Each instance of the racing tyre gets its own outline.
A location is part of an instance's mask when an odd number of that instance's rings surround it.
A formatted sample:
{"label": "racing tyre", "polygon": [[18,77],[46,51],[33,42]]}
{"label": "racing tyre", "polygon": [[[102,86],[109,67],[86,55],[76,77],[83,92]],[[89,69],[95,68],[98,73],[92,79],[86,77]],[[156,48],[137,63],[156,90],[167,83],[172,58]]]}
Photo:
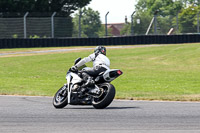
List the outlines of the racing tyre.
{"label": "racing tyre", "polygon": [[65,85],[59,89],[55,95],[53,99],[53,104],[55,108],[61,108],[65,107],[68,103],[68,96],[67,85]]}
{"label": "racing tyre", "polygon": [[103,83],[105,84],[102,84],[99,86],[102,91],[103,89],[103,94],[98,98],[94,98],[92,103],[94,108],[99,109],[103,109],[107,107],[113,100],[115,96],[115,87],[111,84],[107,83]]}

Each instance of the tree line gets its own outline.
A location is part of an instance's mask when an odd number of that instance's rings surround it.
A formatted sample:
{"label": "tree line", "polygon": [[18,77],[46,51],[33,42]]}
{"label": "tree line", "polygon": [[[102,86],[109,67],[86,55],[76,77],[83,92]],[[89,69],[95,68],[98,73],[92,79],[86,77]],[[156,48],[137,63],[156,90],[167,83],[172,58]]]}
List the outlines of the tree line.
{"label": "tree line", "polygon": [[[135,13],[133,17],[133,24],[132,26],[130,21],[126,24],[121,32],[121,35],[131,35],[131,28],[133,25],[134,33],[136,35],[146,34],[145,33],[151,21],[155,14],[157,15],[158,29],[158,34],[167,34],[170,28],[176,29],[175,33],[192,33],[197,32],[198,19],[197,17],[199,13],[200,9],[200,0],[139,0],[135,6]],[[105,30],[100,19],[100,13],[90,8],[84,7],[89,4],[91,0],[35,0],[0,0],[0,12],[5,12],[9,13],[16,12],[42,12],[40,13],[49,12],[61,12],[68,16],[69,16],[76,11],[79,10],[73,17],[72,21],[73,21],[73,36],[78,38],[79,28],[79,23],[81,24],[81,37],[101,37],[105,35]],[[152,27],[149,34],[153,34],[153,29]],[[79,18],[81,14],[81,22],[79,22]],[[134,4],[133,9],[134,11]]]}
{"label": "tree line", "polygon": [[68,15],[69,15],[75,11],[79,8],[81,8],[85,6],[90,3],[91,0],[55,0],[0,0],[0,12],[36,12],[63,12]]}
{"label": "tree line", "polygon": [[[200,9],[200,0],[139,0],[135,7],[136,11],[135,15],[133,16],[134,20],[133,26],[134,28],[134,32],[136,35],[145,34],[150,23],[156,13],[157,19],[158,33],[161,34],[167,34],[171,27],[175,29],[175,33],[195,33],[197,32],[197,28],[198,16]],[[127,34],[131,34],[131,25],[129,22],[121,32],[122,35]],[[155,29],[151,27],[150,34],[153,34],[153,30]],[[139,24],[138,22],[139,19]]]}
{"label": "tree line", "polygon": [[[144,35],[146,32],[149,26],[151,21],[155,14],[157,15],[157,30],[158,30],[157,34],[167,34],[172,27],[174,29],[174,33],[178,34],[183,33],[196,33],[197,31],[198,19],[197,17],[200,11],[200,0],[138,0],[137,4],[135,6],[135,11],[136,11],[133,17],[133,27],[135,35]],[[99,16],[99,12],[91,9],[86,9],[86,7],[83,11],[81,25],[82,25],[82,29],[81,33],[83,37],[101,37],[105,35],[105,31],[104,26],[101,25],[100,17]],[[125,24],[125,25],[121,32],[121,35],[131,35],[131,23],[129,20],[129,23]],[[75,25],[74,26],[74,36],[78,36],[78,19],[79,13],[77,13],[74,18],[73,20]],[[150,35],[154,33],[154,27],[152,27],[150,31]],[[133,8],[134,10],[134,6],[133,4]]]}

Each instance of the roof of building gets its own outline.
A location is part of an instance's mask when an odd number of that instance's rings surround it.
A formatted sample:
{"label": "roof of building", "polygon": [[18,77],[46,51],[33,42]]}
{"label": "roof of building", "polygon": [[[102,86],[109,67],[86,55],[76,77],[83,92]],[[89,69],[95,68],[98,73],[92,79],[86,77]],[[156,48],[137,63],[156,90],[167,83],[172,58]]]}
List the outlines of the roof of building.
{"label": "roof of building", "polygon": [[119,30],[120,32],[123,27],[125,23],[108,23],[107,26],[108,28],[113,26]]}

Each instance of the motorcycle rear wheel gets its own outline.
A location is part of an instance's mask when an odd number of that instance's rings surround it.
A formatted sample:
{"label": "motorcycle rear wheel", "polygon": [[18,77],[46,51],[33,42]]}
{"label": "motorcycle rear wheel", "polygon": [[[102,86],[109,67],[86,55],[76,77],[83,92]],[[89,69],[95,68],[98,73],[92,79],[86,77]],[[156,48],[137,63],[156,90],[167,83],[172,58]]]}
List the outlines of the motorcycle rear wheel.
{"label": "motorcycle rear wheel", "polygon": [[65,85],[59,89],[55,95],[53,99],[53,104],[55,108],[61,108],[65,107],[68,103],[68,96],[67,85]]}
{"label": "motorcycle rear wheel", "polygon": [[112,84],[106,83],[102,84],[99,86],[99,87],[103,89],[103,94],[98,98],[94,98],[93,102],[92,103],[94,108],[99,109],[103,109],[110,105],[110,104],[113,100],[115,96],[115,88]]}

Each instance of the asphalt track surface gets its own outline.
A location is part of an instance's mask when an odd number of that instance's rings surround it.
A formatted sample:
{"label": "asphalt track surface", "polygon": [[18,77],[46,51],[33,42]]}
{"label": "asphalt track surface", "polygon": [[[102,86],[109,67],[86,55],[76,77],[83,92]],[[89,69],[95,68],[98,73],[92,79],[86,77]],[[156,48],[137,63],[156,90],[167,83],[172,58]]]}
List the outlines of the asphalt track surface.
{"label": "asphalt track surface", "polygon": [[95,109],[91,106],[73,106],[69,105],[62,109],[55,109],[52,104],[52,97],[39,97],[17,96],[0,96],[0,133],[69,133],[136,133],[178,133],[200,133],[200,102],[170,102],[148,101],[130,101],[114,100],[112,104],[108,108],[99,110]]}

